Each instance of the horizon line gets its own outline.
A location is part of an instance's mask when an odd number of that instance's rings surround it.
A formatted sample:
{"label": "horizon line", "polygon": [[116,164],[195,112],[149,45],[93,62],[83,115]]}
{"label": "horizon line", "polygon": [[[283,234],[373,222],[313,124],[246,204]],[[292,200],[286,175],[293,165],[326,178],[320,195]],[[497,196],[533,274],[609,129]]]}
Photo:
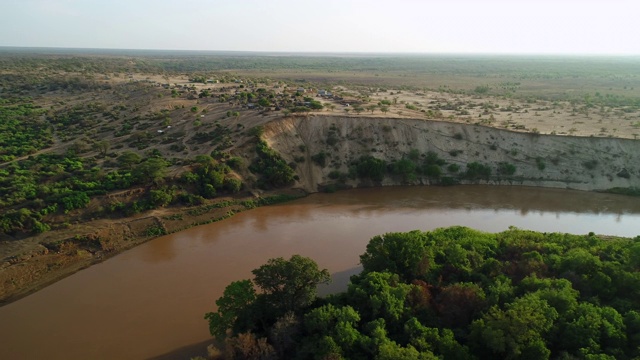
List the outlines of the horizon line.
{"label": "horizon line", "polygon": [[96,47],[73,47],[51,46],[26,46],[0,45],[0,50],[45,51],[54,51],[59,53],[67,50],[71,50],[77,52],[85,51],[92,52],[165,52],[208,53],[255,54],[290,55],[364,55],[384,55],[388,56],[399,55],[428,56],[538,56],[561,57],[640,57],[640,53],[565,53],[543,52],[421,52],[399,51],[395,52],[381,51],[298,51],[276,50],[215,50],[193,49],[169,49],[147,48],[118,48]]}

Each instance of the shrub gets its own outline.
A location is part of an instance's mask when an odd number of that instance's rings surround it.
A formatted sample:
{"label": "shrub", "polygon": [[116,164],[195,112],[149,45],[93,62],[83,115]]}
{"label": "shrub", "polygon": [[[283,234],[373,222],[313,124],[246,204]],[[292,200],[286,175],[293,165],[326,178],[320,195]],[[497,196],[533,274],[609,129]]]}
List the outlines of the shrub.
{"label": "shrub", "polygon": [[328,155],[324,152],[321,152],[312,156],[311,155],[311,160],[312,160],[318,165],[325,168]]}
{"label": "shrub", "polygon": [[241,190],[242,186],[242,182],[238,179],[234,178],[225,178],[224,180],[224,184],[223,186],[226,191],[233,193],[237,193]]}
{"label": "shrub", "polygon": [[426,165],[423,171],[426,176],[433,178],[438,178],[441,176],[442,172],[440,166],[434,164],[432,165]]}
{"label": "shrub", "polygon": [[408,159],[401,159],[401,160],[394,162],[391,167],[393,174],[401,176],[403,179],[403,181],[411,181],[415,180],[416,176],[416,164],[412,161]]}
{"label": "shrub", "polygon": [[335,132],[330,132],[326,140],[326,144],[330,146],[334,146],[335,145],[339,142],[340,138],[338,136]]}
{"label": "shrub", "polygon": [[339,170],[332,170],[328,175],[329,178],[333,180],[337,180],[341,182],[345,182],[347,180],[348,176],[348,174],[340,172]]}
{"label": "shrub", "polygon": [[157,236],[166,235],[166,231],[163,227],[156,225],[150,225],[145,231],[145,235],[148,236]]}
{"label": "shrub", "polygon": [[258,158],[253,162],[249,168],[250,171],[256,174],[261,174],[263,178],[260,183],[263,187],[265,186],[281,187],[289,184],[294,181],[295,172],[276,151],[270,148],[265,141],[260,140],[256,146],[256,153],[258,154]]}
{"label": "shrub", "polygon": [[226,161],[226,163],[230,168],[235,169],[239,169],[242,165],[244,162],[244,160],[242,158],[238,157],[232,157]]}
{"label": "shrub", "polygon": [[595,169],[597,167],[598,163],[598,161],[596,160],[590,160],[588,161],[582,163],[584,164],[582,164],[586,169],[591,170]]}
{"label": "shrub", "polygon": [[155,190],[151,190],[149,194],[150,201],[154,206],[158,207],[162,207],[170,204],[173,199],[173,196],[169,190],[165,189],[159,189]]}
{"label": "shrub", "polygon": [[252,128],[248,131],[248,134],[257,138],[261,138],[264,133],[264,127],[262,126],[257,126]]}
{"label": "shrub", "polygon": [[361,178],[368,178],[374,181],[382,181],[384,177],[386,170],[386,164],[383,160],[375,158],[371,156],[362,156],[357,162],[356,167],[356,171],[357,175]]}
{"label": "shrub", "polygon": [[487,165],[482,164],[477,162],[473,162],[468,164],[467,165],[467,169],[464,176],[468,179],[481,179],[479,178],[487,179],[491,176],[491,168]]}
{"label": "shrub", "polygon": [[516,170],[516,167],[512,164],[504,162],[502,162],[498,164],[498,168],[497,170],[498,174],[503,175],[509,175],[509,176],[514,174]]}

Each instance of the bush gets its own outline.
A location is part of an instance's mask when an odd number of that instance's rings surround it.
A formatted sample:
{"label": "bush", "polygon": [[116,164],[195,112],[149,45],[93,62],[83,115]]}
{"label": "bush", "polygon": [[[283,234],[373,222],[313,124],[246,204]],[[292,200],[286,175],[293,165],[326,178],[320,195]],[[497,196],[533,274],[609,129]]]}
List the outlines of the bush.
{"label": "bush", "polygon": [[477,162],[474,162],[467,164],[467,169],[465,173],[465,178],[470,179],[488,179],[491,174],[491,168],[487,165],[482,164]]}
{"label": "bush", "polygon": [[414,181],[416,178],[416,171],[417,167],[415,163],[408,159],[402,159],[395,162],[391,165],[391,169],[394,175],[402,176],[404,182],[409,181]]}
{"label": "bush", "polygon": [[328,156],[325,152],[321,152],[317,154],[311,156],[311,160],[312,160],[318,165],[322,167],[325,167],[326,165],[326,161]]}
{"label": "bush", "polygon": [[75,209],[84,208],[89,204],[90,200],[89,196],[84,192],[73,192],[60,199],[58,203],[61,205],[65,212],[65,213]]}
{"label": "bush", "polygon": [[244,161],[242,158],[238,157],[232,157],[225,162],[230,168],[231,168],[236,170],[240,168],[244,162]]}
{"label": "bush", "polygon": [[509,175],[509,176],[514,174],[516,170],[515,166],[509,163],[503,162],[502,162],[498,164],[498,168],[497,170],[498,174],[503,175]]}
{"label": "bush", "polygon": [[432,178],[438,178],[441,176],[442,172],[440,166],[436,165],[426,165],[424,169],[424,174],[429,177]]}
{"label": "bush", "polygon": [[591,160],[587,161],[582,164],[586,169],[591,170],[595,169],[597,167],[598,163],[598,161],[596,160]]}
{"label": "bush", "polygon": [[386,164],[383,160],[375,158],[371,156],[363,156],[356,162],[356,169],[357,175],[361,178],[368,178],[374,181],[378,182],[382,181],[386,172]]}
{"label": "bush", "polygon": [[342,182],[346,181],[348,177],[348,174],[343,173],[337,170],[332,170],[328,175],[329,178],[333,180],[338,180]]}
{"label": "bush", "polygon": [[262,126],[257,126],[252,128],[248,131],[248,135],[253,136],[257,138],[261,138],[264,133],[264,127]]}
{"label": "bush", "polygon": [[224,189],[229,192],[232,193],[237,193],[241,190],[242,186],[242,182],[238,179],[234,178],[225,178],[224,183]]}
{"label": "bush", "polygon": [[253,173],[262,175],[262,179],[258,183],[263,187],[281,187],[292,183],[295,178],[295,172],[276,151],[270,148],[265,141],[260,140],[256,146],[256,153],[258,154],[258,158],[252,163],[249,169]]}
{"label": "bush", "polygon": [[158,207],[162,207],[170,204],[173,199],[173,195],[172,195],[170,190],[166,189],[158,189],[156,190],[151,190],[149,194],[150,201],[154,206]]}
{"label": "bush", "polygon": [[166,231],[163,227],[156,225],[150,225],[145,231],[145,235],[150,237],[166,235]]}

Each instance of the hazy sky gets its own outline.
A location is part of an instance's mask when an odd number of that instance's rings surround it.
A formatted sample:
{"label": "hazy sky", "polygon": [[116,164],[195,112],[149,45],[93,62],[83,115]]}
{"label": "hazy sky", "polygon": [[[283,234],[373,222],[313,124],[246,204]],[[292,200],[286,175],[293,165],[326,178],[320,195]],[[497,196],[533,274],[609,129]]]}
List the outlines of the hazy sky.
{"label": "hazy sky", "polygon": [[472,53],[640,54],[640,0],[384,0],[123,0],[0,0],[3,15],[0,24],[0,46],[109,48],[130,49],[227,50],[254,51]]}

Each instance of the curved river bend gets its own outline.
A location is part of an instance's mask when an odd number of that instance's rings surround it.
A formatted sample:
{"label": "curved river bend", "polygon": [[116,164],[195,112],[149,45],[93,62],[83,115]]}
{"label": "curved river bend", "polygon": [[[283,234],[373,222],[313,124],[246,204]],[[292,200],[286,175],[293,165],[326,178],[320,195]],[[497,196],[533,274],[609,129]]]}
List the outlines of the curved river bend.
{"label": "curved river bend", "polygon": [[461,186],[457,187],[412,187],[363,189],[327,194],[317,194],[285,204],[260,208],[242,213],[224,221],[191,229],[156,239],[73,275],[21,300],[0,308],[0,359],[110,359],[189,358],[194,350],[202,352],[210,338],[203,313],[214,310],[214,302],[231,281],[252,277],[250,271],[273,257],[287,257],[297,254],[314,258],[322,268],[328,268],[335,277],[333,288],[320,289],[324,293],[344,287],[349,275],[358,271],[359,256],[372,236],[393,231],[426,230],[455,225],[462,225],[493,232],[502,231],[512,226],[546,232],[594,233],[625,236],[640,236],[640,203],[637,198],[563,190],[514,187]]}

